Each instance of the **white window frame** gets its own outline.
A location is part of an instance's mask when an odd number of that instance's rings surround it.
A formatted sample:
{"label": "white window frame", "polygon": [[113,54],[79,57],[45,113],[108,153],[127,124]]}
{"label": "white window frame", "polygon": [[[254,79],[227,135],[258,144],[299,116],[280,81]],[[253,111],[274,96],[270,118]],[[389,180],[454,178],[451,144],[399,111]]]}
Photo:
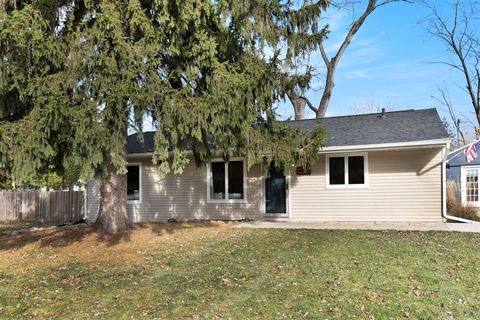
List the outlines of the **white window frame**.
{"label": "white window frame", "polygon": [[[359,153],[350,153],[330,154],[326,155],[325,160],[326,158],[326,169],[325,176],[326,180],[325,183],[327,189],[363,189],[368,188],[369,182],[368,153],[364,152]],[[348,157],[353,157],[356,156],[364,156],[364,184],[349,184]],[[329,162],[330,158],[334,158],[337,157],[344,157],[345,179],[345,184],[333,184],[335,185],[330,184],[329,166]]]}
{"label": "white window frame", "polygon": [[[232,158],[228,161],[241,161],[243,166],[243,185],[244,199],[228,199],[228,193],[229,195],[228,188],[228,162],[221,158],[214,159],[209,163],[207,163],[207,203],[247,203],[247,172],[245,160],[244,158]],[[224,162],[225,168],[225,199],[211,199],[211,184],[212,180],[211,163],[215,162]]]}
{"label": "white window frame", "polygon": [[127,204],[141,204],[142,202],[143,195],[142,176],[142,163],[140,162],[135,162],[133,163],[129,163],[127,164],[127,168],[129,167],[138,166],[139,168],[139,200],[128,200],[128,196],[127,192],[128,188],[128,179],[125,180],[127,180],[126,183],[127,183],[126,187],[127,191],[126,189]]}
{"label": "white window frame", "polygon": [[[472,166],[462,166],[461,169],[461,197],[461,201],[462,205],[466,205],[468,204],[476,207],[480,207],[480,194],[479,197],[479,201],[467,201],[466,190],[466,175],[468,170],[477,170],[477,174],[479,175],[479,187],[480,187],[480,166],[476,165]],[[479,193],[480,192],[480,188],[479,189]]]}

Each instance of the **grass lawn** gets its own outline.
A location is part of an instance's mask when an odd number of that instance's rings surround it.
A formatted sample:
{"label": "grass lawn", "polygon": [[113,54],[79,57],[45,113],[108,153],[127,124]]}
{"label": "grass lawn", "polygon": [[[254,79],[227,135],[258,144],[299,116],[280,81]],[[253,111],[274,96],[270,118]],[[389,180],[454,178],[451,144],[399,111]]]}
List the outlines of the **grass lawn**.
{"label": "grass lawn", "polygon": [[354,231],[237,229],[231,224],[152,224],[138,225],[127,234],[115,236],[104,236],[94,233],[90,228],[79,226],[12,236],[0,235],[0,318],[145,318],[176,319],[180,318],[237,319],[255,318],[264,319],[338,319],[359,318],[456,319],[480,317],[480,235],[435,232]]}

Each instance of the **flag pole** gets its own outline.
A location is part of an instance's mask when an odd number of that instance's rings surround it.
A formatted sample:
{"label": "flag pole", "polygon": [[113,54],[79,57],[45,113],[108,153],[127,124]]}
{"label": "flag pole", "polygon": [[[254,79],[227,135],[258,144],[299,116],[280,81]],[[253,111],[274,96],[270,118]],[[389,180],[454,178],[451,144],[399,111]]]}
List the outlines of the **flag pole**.
{"label": "flag pole", "polygon": [[480,140],[476,140],[464,146],[457,151],[459,151],[456,155],[446,161],[448,162],[453,159],[457,157],[459,154],[463,154],[464,153],[460,151],[463,149],[463,150],[467,148],[471,145],[476,144],[474,143],[480,142]]}

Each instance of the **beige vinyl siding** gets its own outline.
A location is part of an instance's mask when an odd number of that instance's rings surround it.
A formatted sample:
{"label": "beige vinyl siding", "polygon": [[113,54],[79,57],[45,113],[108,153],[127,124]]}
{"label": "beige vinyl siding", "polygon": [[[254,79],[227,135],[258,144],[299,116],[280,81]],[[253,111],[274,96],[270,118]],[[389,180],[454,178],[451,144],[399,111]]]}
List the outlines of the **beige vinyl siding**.
{"label": "beige vinyl siding", "polygon": [[[245,218],[258,219],[262,218],[262,183],[260,166],[256,166],[247,171],[246,188],[247,201],[243,203],[207,203],[207,170],[205,165],[199,168],[194,163],[193,159],[186,167],[183,173],[179,175],[169,174],[165,178],[160,177],[149,159],[133,159],[131,163],[141,163],[142,187],[142,203],[127,203],[127,212],[132,222],[151,221],[165,221],[171,218],[182,219],[236,220]],[[89,211],[89,221],[96,217],[98,210],[98,185],[92,182],[86,195],[91,195],[86,199],[92,203],[87,204]]]}
{"label": "beige vinyl siding", "polygon": [[[368,221],[441,221],[442,200],[441,196],[442,184],[441,174],[442,162],[442,148],[424,148],[389,151],[367,151],[368,163],[368,186],[364,188],[327,189],[325,180],[326,156],[321,154],[316,164],[312,167],[311,174],[299,176],[292,169],[289,197],[290,216],[293,220]],[[264,208],[264,195],[260,166],[252,167],[247,173],[247,183],[246,187],[247,201],[243,203],[207,203],[207,170],[205,165],[199,168],[192,161],[181,175],[168,174],[165,178],[160,178],[149,159],[135,160],[131,163],[141,163],[142,186],[142,202],[137,204],[127,204],[127,211],[132,221],[165,221],[171,218],[189,219],[233,220],[245,218],[262,219]],[[98,212],[99,196],[98,183],[91,181],[87,189],[87,212],[89,221],[95,221]]]}
{"label": "beige vinyl siding", "polygon": [[291,218],[296,220],[367,221],[442,221],[441,210],[442,205],[441,192],[442,188],[441,183],[442,149],[424,148],[426,149],[409,149],[393,151],[368,151],[368,186],[364,188],[357,188],[327,189],[325,180],[326,162],[326,155],[319,155],[319,161],[312,167],[311,175],[297,176],[293,171],[291,178]]}

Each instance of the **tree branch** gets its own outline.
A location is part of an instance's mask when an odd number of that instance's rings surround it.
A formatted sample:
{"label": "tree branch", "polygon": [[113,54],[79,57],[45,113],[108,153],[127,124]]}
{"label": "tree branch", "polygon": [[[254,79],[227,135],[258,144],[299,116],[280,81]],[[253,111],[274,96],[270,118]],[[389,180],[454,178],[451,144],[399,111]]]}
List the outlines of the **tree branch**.
{"label": "tree branch", "polygon": [[480,87],[476,80],[478,77],[477,63],[470,61],[476,58],[478,44],[473,32],[470,27],[472,20],[476,19],[472,11],[467,12],[460,7],[460,0],[456,0],[453,7],[452,21],[449,26],[447,22],[449,20],[441,15],[436,7],[431,5],[427,5],[432,13],[433,18],[430,20],[429,33],[443,42],[447,48],[451,50],[459,63],[445,62],[444,63],[462,72],[465,82],[465,86],[467,93],[471,100],[473,108],[475,112],[478,124],[480,124]]}
{"label": "tree branch", "polygon": [[448,96],[448,94],[446,90],[439,87],[437,87],[437,89],[441,95],[441,99],[438,98],[434,96],[431,97],[443,106],[447,107],[448,112],[456,130],[457,134],[459,134],[460,136],[457,135],[457,142],[460,146],[460,138],[463,145],[467,144],[465,136],[462,130],[461,131],[460,123],[459,119],[456,114],[452,103]]}
{"label": "tree branch", "polygon": [[299,96],[299,98],[303,99],[311,110],[316,113],[318,112],[318,109],[313,106],[313,105],[307,97],[303,96]]}
{"label": "tree branch", "polygon": [[321,42],[319,46],[321,54],[321,55],[326,66],[327,67],[329,66],[330,62],[330,61],[325,51],[323,44],[323,42]]}

